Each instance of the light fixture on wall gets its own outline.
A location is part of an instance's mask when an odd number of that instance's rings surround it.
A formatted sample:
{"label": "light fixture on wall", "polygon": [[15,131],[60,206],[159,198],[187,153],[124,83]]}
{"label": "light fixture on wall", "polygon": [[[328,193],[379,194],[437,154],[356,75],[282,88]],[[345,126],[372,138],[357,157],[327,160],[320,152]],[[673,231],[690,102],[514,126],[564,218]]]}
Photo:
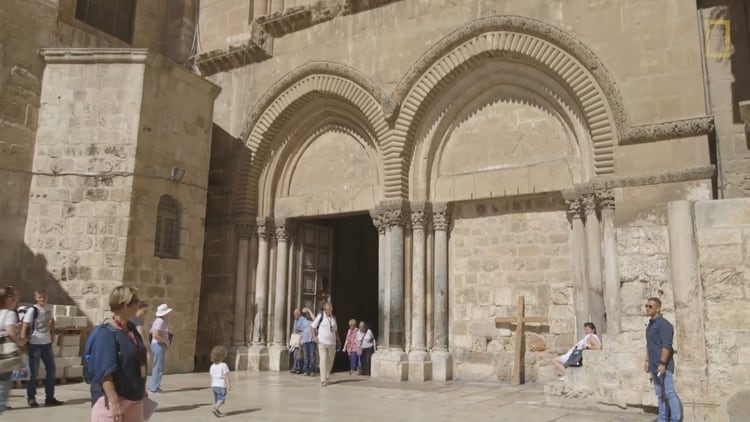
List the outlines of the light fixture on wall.
{"label": "light fixture on wall", "polygon": [[185,173],[185,169],[178,167],[172,167],[171,172],[171,176],[174,182],[180,182],[182,179]]}

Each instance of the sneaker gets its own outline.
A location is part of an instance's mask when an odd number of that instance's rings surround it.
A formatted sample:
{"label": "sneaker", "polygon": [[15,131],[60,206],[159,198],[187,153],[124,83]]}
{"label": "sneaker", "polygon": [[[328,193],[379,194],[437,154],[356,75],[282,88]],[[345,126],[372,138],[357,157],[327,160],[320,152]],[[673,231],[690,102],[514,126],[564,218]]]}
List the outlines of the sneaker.
{"label": "sneaker", "polygon": [[322,381],[321,383],[322,387],[327,387],[328,383],[327,381]]}
{"label": "sneaker", "polygon": [[218,409],[214,408],[212,410],[213,414],[217,417],[223,417],[223,415]]}
{"label": "sneaker", "polygon": [[45,406],[58,406],[64,404],[64,402],[60,401],[53,397],[54,398],[46,399],[45,402]]}
{"label": "sneaker", "polygon": [[160,388],[155,389],[157,390],[150,390],[151,393],[163,393],[163,390]]}
{"label": "sneaker", "polygon": [[39,407],[39,405],[35,399],[36,398],[28,398],[27,400],[28,406],[34,408]]}

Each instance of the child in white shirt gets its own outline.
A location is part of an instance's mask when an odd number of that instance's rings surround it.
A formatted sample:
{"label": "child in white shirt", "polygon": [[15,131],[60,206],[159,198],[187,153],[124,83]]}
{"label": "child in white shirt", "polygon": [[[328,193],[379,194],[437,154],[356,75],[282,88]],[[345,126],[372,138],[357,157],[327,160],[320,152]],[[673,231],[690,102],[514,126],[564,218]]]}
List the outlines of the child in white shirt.
{"label": "child in white shirt", "polygon": [[230,371],[225,361],[227,356],[227,349],[223,346],[215,346],[212,350],[210,356],[212,363],[209,371],[211,376],[211,386],[214,398],[213,414],[217,417],[221,417],[225,415],[220,412],[220,407],[225,403],[227,392],[231,390],[230,379],[229,375]]}

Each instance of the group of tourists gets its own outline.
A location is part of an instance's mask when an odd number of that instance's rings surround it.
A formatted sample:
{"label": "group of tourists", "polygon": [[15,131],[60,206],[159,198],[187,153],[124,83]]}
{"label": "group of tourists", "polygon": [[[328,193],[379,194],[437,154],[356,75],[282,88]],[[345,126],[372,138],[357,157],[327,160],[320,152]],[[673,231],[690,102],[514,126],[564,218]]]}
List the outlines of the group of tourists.
{"label": "group of tourists", "polygon": [[[144,422],[144,404],[148,399],[148,393],[160,393],[165,353],[173,340],[167,321],[172,309],[163,303],[156,309],[154,321],[149,332],[150,354],[153,362],[150,384],[146,384],[149,349],[146,345],[143,318],[147,308],[138,298],[136,289],[126,286],[117,286],[109,294],[109,304],[112,316],[94,330],[87,341],[84,353],[84,378],[90,383],[91,403],[91,422]],[[0,288],[0,413],[7,409],[7,401],[12,385],[12,372],[7,363],[16,362],[18,351],[25,351],[28,355],[30,379],[26,384],[27,403],[31,407],[38,407],[35,382],[41,361],[45,366],[45,406],[57,406],[64,403],[55,398],[55,365],[52,347],[56,336],[53,316],[47,304],[48,294],[43,288],[35,291],[36,304],[24,312],[20,323],[17,310],[19,294],[13,287]],[[346,336],[342,344],[331,303],[325,303],[321,312],[315,317],[308,308],[294,310],[293,335],[299,335],[299,347],[293,347],[294,357],[292,372],[311,376],[319,363],[321,386],[327,387],[338,345],[349,356],[349,374],[369,375],[371,358],[376,348],[375,336],[365,323],[350,319]],[[681,416],[679,399],[674,386],[673,325],[661,315],[662,302],[657,298],[649,298],[645,306],[649,320],[646,330],[647,352],[643,367],[653,382],[659,405],[659,421],[679,421]],[[224,416],[220,410],[231,388],[226,347],[217,345],[211,352],[211,387],[214,397],[213,414],[218,417]],[[599,350],[603,347],[594,324],[587,321],[584,325],[585,336],[565,354],[552,359],[552,363],[562,376],[568,366],[581,366],[583,349]]]}
{"label": "group of tourists", "polygon": [[[138,298],[136,289],[125,286],[118,286],[109,294],[109,304],[112,316],[95,328],[87,340],[83,360],[84,379],[91,384],[91,421],[143,422],[144,418],[143,399],[147,397],[146,380],[149,349],[146,345],[143,318],[147,308]],[[27,403],[31,407],[39,407],[36,397],[36,382],[40,361],[45,365],[45,406],[57,406],[64,403],[55,398],[56,367],[52,344],[56,342],[55,322],[48,301],[48,292],[42,288],[35,291],[35,305],[27,308],[18,308],[19,294],[14,287],[0,288],[0,343],[3,356],[0,357],[0,413],[7,409],[7,402],[12,385],[12,372],[20,368],[6,368],[5,362],[22,362],[20,355],[25,352],[28,356],[28,380],[26,384]],[[162,391],[160,387],[164,364],[165,351],[170,345],[172,336],[167,323],[168,316],[173,310],[163,303],[156,309],[156,317],[149,333],[150,353],[153,363],[149,391],[155,394]],[[19,323],[19,314],[24,315]]]}
{"label": "group of tourists", "polygon": [[319,364],[321,385],[328,386],[329,377],[332,370],[336,352],[340,350],[346,353],[349,361],[349,375],[356,373],[370,376],[371,357],[375,350],[376,342],[373,332],[369,329],[364,321],[358,322],[354,318],[348,321],[348,329],[343,344],[340,339],[336,319],[332,312],[334,308],[330,302],[326,302],[323,306],[321,312],[315,317],[309,308],[295,309],[293,314],[294,320],[290,348],[292,356],[292,366],[290,372],[310,376],[317,371],[317,364]]}

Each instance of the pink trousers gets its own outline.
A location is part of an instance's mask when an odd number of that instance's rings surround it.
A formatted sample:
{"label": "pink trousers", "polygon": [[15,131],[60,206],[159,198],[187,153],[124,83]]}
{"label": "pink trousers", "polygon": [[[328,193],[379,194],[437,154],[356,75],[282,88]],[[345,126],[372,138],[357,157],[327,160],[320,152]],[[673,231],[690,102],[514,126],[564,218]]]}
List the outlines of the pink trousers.
{"label": "pink trousers", "polygon": [[[123,414],[123,419],[116,422],[144,422],[142,401],[131,401],[120,397],[120,407]],[[110,409],[105,406],[105,397],[101,396],[96,402],[92,408],[91,413],[91,422],[114,422],[114,419]]]}

